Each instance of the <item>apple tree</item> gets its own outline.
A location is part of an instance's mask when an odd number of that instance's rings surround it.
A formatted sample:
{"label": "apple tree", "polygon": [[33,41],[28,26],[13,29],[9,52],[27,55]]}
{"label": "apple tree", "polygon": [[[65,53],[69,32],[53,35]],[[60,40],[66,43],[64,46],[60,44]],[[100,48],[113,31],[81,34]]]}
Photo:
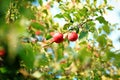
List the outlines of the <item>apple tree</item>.
{"label": "apple tree", "polygon": [[0,80],[116,80],[120,79],[120,50],[116,51],[111,40],[108,35],[113,31],[114,31],[115,25],[110,23],[104,18],[104,14],[106,14],[108,10],[113,10],[113,6],[108,4],[108,0],[101,0],[103,1],[97,0],[0,0],[0,7]]}

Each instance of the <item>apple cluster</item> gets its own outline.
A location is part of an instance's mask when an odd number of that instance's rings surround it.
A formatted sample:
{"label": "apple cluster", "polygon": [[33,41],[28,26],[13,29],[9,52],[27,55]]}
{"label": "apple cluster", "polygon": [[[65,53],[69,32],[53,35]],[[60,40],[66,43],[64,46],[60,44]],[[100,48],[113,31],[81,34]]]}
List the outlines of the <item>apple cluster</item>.
{"label": "apple cluster", "polygon": [[[64,38],[63,39],[63,34],[58,32],[59,33],[56,33],[52,35],[53,37],[53,42],[59,43],[63,42]],[[76,41],[78,38],[78,34],[75,32],[71,32],[67,34],[67,39],[70,41]]]}
{"label": "apple cluster", "polygon": [[[64,41],[64,39],[68,39],[70,41],[76,41],[78,38],[78,34],[74,31],[67,33],[67,36],[65,32],[65,34],[58,32],[54,33],[56,32],[50,32],[51,38],[53,38],[49,40],[51,41],[48,41],[48,42],[53,43],[51,42],[60,43]],[[22,42],[25,42],[30,43],[28,42],[33,43],[39,42],[37,43],[42,42],[46,43],[47,42],[46,38],[45,40],[45,37],[42,36],[41,31],[38,30],[34,32],[35,34],[35,36],[27,37],[22,39]]]}

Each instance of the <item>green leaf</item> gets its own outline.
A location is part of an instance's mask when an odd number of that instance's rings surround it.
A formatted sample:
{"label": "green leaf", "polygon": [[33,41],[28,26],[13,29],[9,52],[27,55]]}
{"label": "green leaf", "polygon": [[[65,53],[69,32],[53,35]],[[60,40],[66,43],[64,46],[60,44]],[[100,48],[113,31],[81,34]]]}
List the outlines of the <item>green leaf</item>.
{"label": "green leaf", "polygon": [[31,22],[31,26],[36,29],[40,29],[40,30],[44,31],[44,26],[36,22],[32,23]]}
{"label": "green leaf", "polygon": [[115,59],[113,62],[114,65],[118,67],[120,67],[120,53],[116,54],[115,55],[114,59]]}
{"label": "green leaf", "polygon": [[85,27],[86,30],[89,30],[90,27],[89,24],[86,24]]}
{"label": "green leaf", "polygon": [[45,9],[41,12],[43,12],[47,15],[48,15],[48,11]]}
{"label": "green leaf", "polygon": [[73,14],[74,16],[73,20],[76,21],[80,21],[80,19],[81,17],[79,13],[75,13]]}
{"label": "green leaf", "polygon": [[64,17],[63,14],[57,14],[53,17],[56,18],[63,18]]}
{"label": "green leaf", "polygon": [[66,12],[68,13],[64,13],[63,15],[65,19],[66,18],[68,20],[72,20],[70,14],[71,13]]}
{"label": "green leaf", "polygon": [[99,44],[101,47],[105,47],[107,43],[106,35],[104,34],[103,34],[97,38],[97,40],[99,43]]}
{"label": "green leaf", "polygon": [[49,63],[48,59],[44,53],[43,52],[40,56],[39,54],[38,61],[39,59],[38,64],[41,66],[45,66],[49,64]]}
{"label": "green leaf", "polygon": [[99,23],[108,24],[108,20],[107,22],[103,16],[100,16],[96,18],[97,21],[98,19]]}
{"label": "green leaf", "polygon": [[90,0],[86,0],[87,4],[90,4]]}
{"label": "green leaf", "polygon": [[69,28],[71,24],[70,23],[66,23],[63,28],[65,30],[67,30]]}
{"label": "green leaf", "polygon": [[78,32],[79,34],[79,28],[77,27],[75,29],[77,34]]}
{"label": "green leaf", "polygon": [[104,0],[104,3],[107,4],[107,0]]}
{"label": "green leaf", "polygon": [[7,71],[8,70],[4,67],[0,67],[0,73],[6,73]]}
{"label": "green leaf", "polygon": [[87,36],[88,32],[86,31],[81,31],[79,37],[79,39],[81,39]]}
{"label": "green leaf", "polygon": [[31,45],[29,44],[24,44],[26,45],[21,45],[19,46],[17,52],[18,50],[18,54],[23,62],[25,63],[26,67],[30,69],[33,68],[34,64],[35,57],[34,53],[35,53]]}
{"label": "green leaf", "polygon": [[42,6],[43,5],[43,1],[42,0],[38,0],[40,5]]}
{"label": "green leaf", "polygon": [[105,25],[102,27],[104,31],[108,34],[110,33],[110,27],[107,25]]}
{"label": "green leaf", "polygon": [[57,57],[57,59],[58,61],[62,59],[64,56],[63,54],[64,46],[63,44],[59,44],[59,47],[56,51],[57,55],[56,53]]}
{"label": "green leaf", "polygon": [[96,31],[95,30],[93,34],[94,38],[97,38],[98,36],[98,32]]}
{"label": "green leaf", "polygon": [[19,11],[22,15],[30,19],[34,19],[35,18],[34,13],[30,8],[26,8],[22,6],[20,6]]}
{"label": "green leaf", "polygon": [[116,54],[115,56],[115,53],[107,49],[106,52],[106,53],[108,60],[113,59],[111,58],[115,58]]}
{"label": "green leaf", "polygon": [[87,60],[91,57],[92,53],[88,51],[87,50],[86,48],[82,48],[79,52],[78,56],[80,61],[80,62],[85,63],[90,61]]}
{"label": "green leaf", "polygon": [[51,35],[47,35],[46,38],[47,41],[49,39],[53,37]]}
{"label": "green leaf", "polygon": [[85,27],[86,30],[88,30],[93,33],[94,32],[96,31],[95,24],[93,21],[91,21],[87,23]]}
{"label": "green leaf", "polygon": [[95,7],[97,3],[97,0],[95,0],[93,1],[94,5]]}
{"label": "green leaf", "polygon": [[114,7],[112,6],[107,7],[108,10],[113,10]]}
{"label": "green leaf", "polygon": [[101,28],[103,27],[99,27],[98,29],[99,33],[101,33],[103,29]]}
{"label": "green leaf", "polygon": [[89,13],[87,8],[85,7],[81,9],[78,11],[78,12],[80,16],[89,16],[87,14]]}

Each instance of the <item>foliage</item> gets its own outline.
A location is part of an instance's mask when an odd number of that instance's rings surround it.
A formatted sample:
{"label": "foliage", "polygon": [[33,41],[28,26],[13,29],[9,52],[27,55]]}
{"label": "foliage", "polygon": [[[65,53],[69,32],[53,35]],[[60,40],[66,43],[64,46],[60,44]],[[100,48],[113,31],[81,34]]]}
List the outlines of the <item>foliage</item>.
{"label": "foliage", "polygon": [[[3,49],[5,50],[5,55],[0,57],[0,80],[52,80],[56,79],[67,80],[116,80],[120,79],[120,51],[114,51],[114,47],[112,42],[108,36],[112,31],[112,25],[105,19],[103,15],[109,10],[113,10],[112,6],[108,4],[107,0],[103,0],[101,4],[98,4],[99,0],[71,0],[72,1],[56,0],[50,1],[38,0],[40,6],[34,6],[33,4],[34,0],[2,0],[0,3],[3,3],[0,6],[0,50]],[[52,38],[51,32],[55,33],[59,32],[64,35],[64,41],[59,43],[53,43]],[[72,42],[67,39],[67,34],[73,31],[76,32],[79,36],[77,41]],[[58,7],[54,5],[57,4],[59,9],[60,13],[54,15],[51,13],[51,9],[56,7]],[[62,26],[54,20],[57,19],[62,20],[66,23]],[[36,31],[40,31],[40,35],[36,35]],[[100,26],[97,25],[100,24]]]}

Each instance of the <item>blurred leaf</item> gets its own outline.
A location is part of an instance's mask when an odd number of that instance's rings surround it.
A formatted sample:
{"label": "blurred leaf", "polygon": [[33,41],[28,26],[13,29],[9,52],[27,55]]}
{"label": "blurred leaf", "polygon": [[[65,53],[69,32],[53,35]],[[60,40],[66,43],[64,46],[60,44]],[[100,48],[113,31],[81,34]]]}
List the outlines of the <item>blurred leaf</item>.
{"label": "blurred leaf", "polygon": [[110,33],[110,27],[107,25],[105,25],[102,27],[104,31],[108,34]]}
{"label": "blurred leaf", "polygon": [[3,74],[7,72],[7,69],[4,67],[0,67],[0,73],[4,73]]}
{"label": "blurred leaf", "polygon": [[41,66],[45,66],[49,64],[49,63],[48,59],[44,53],[42,53],[42,54],[38,56],[38,61],[39,59],[38,64]]}
{"label": "blurred leaf", "polygon": [[87,60],[91,57],[92,53],[88,51],[87,50],[86,48],[82,48],[79,52],[78,56],[80,60],[80,62],[85,63],[89,61]]}
{"label": "blurred leaf", "polygon": [[53,17],[58,18],[63,18],[64,17],[63,14],[57,14]]}
{"label": "blurred leaf", "polygon": [[47,35],[46,38],[47,41],[49,39],[53,37],[51,35]]}
{"label": "blurred leaf", "polygon": [[100,28],[98,28],[99,33],[101,33],[103,29],[102,28],[101,26]]}
{"label": "blurred leaf", "polygon": [[73,20],[76,21],[80,21],[81,15],[80,17],[79,13],[75,13],[73,14],[74,16]]}
{"label": "blurred leaf", "polygon": [[83,41],[78,44],[82,45],[86,45],[88,43],[85,41]]}
{"label": "blurred leaf", "polygon": [[71,14],[67,12],[63,14],[64,18],[70,21],[72,20],[70,15]]}
{"label": "blurred leaf", "polygon": [[116,54],[112,54],[114,55],[115,55],[115,57],[112,57],[112,55],[111,56],[111,58],[113,58],[113,63],[115,66],[120,67],[120,53]]}
{"label": "blurred leaf", "polygon": [[6,12],[8,9],[10,5],[10,0],[0,0],[0,5],[1,3],[0,8],[0,13],[3,13],[1,12],[5,13],[6,13]]}
{"label": "blurred leaf", "polygon": [[57,52],[57,59],[58,61],[62,59],[63,57],[63,50],[62,49],[58,49]]}
{"label": "blurred leaf", "polygon": [[88,32],[86,31],[81,31],[79,37],[79,39],[81,39],[87,36]]}
{"label": "blurred leaf", "polygon": [[107,4],[107,0],[104,0],[104,3]]}
{"label": "blurred leaf", "polygon": [[77,34],[78,32],[79,34],[79,28],[77,27],[75,29]]}
{"label": "blurred leaf", "polygon": [[48,15],[48,11],[45,9],[42,11],[47,15]]}
{"label": "blurred leaf", "polygon": [[19,11],[23,16],[28,18],[29,19],[34,19],[35,18],[34,13],[30,8],[26,8],[22,6],[20,6]]}
{"label": "blurred leaf", "polygon": [[91,26],[89,30],[89,31],[93,33],[97,31],[95,27],[93,26]]}
{"label": "blurred leaf", "polygon": [[87,4],[90,4],[90,0],[86,0]]}
{"label": "blurred leaf", "polygon": [[106,52],[106,53],[108,60],[109,60],[113,58],[115,58],[116,54],[113,52],[107,49]]}
{"label": "blurred leaf", "polygon": [[96,32],[95,30],[93,34],[94,38],[97,38],[99,34],[98,34],[97,30]]}
{"label": "blurred leaf", "polygon": [[25,64],[27,68],[31,69],[32,67],[33,69],[34,64],[35,56],[34,52],[35,53],[32,46],[29,44],[24,44],[26,45],[21,45],[17,48],[19,49],[17,50],[20,57]]}
{"label": "blurred leaf", "polygon": [[57,60],[57,61],[61,60],[64,56],[63,52],[64,48],[64,45],[63,44],[59,44],[59,48],[56,50]]}
{"label": "blurred leaf", "polygon": [[42,0],[38,0],[40,5],[42,6],[43,5],[43,1]]}
{"label": "blurred leaf", "polygon": [[108,24],[108,20],[107,22],[103,16],[100,16],[96,18],[97,21],[98,19],[99,23]]}
{"label": "blurred leaf", "polygon": [[97,40],[99,43],[99,44],[101,47],[105,47],[107,43],[106,35],[104,34],[103,34],[97,38]]}
{"label": "blurred leaf", "polygon": [[39,30],[39,29],[43,31],[44,31],[44,26],[43,26],[40,24],[36,22],[32,23],[31,22],[31,26],[34,28]]}
{"label": "blurred leaf", "polygon": [[86,16],[84,17],[89,16],[87,14],[89,13],[87,8],[85,7],[83,8],[78,11],[78,15],[82,16]]}
{"label": "blurred leaf", "polygon": [[114,7],[112,6],[107,7],[108,10],[113,10]]}
{"label": "blurred leaf", "polygon": [[85,27],[86,31],[87,29],[88,31],[91,26],[88,24],[86,24]]}
{"label": "blurred leaf", "polygon": [[94,32],[96,31],[95,24],[93,21],[91,21],[87,23],[85,27],[86,30],[88,31],[88,30],[93,33]]}
{"label": "blurred leaf", "polygon": [[97,0],[92,1],[94,2],[94,6],[96,6],[97,2]]}
{"label": "blurred leaf", "polygon": [[63,28],[65,30],[67,30],[69,28],[71,24],[67,23],[66,23]]}

